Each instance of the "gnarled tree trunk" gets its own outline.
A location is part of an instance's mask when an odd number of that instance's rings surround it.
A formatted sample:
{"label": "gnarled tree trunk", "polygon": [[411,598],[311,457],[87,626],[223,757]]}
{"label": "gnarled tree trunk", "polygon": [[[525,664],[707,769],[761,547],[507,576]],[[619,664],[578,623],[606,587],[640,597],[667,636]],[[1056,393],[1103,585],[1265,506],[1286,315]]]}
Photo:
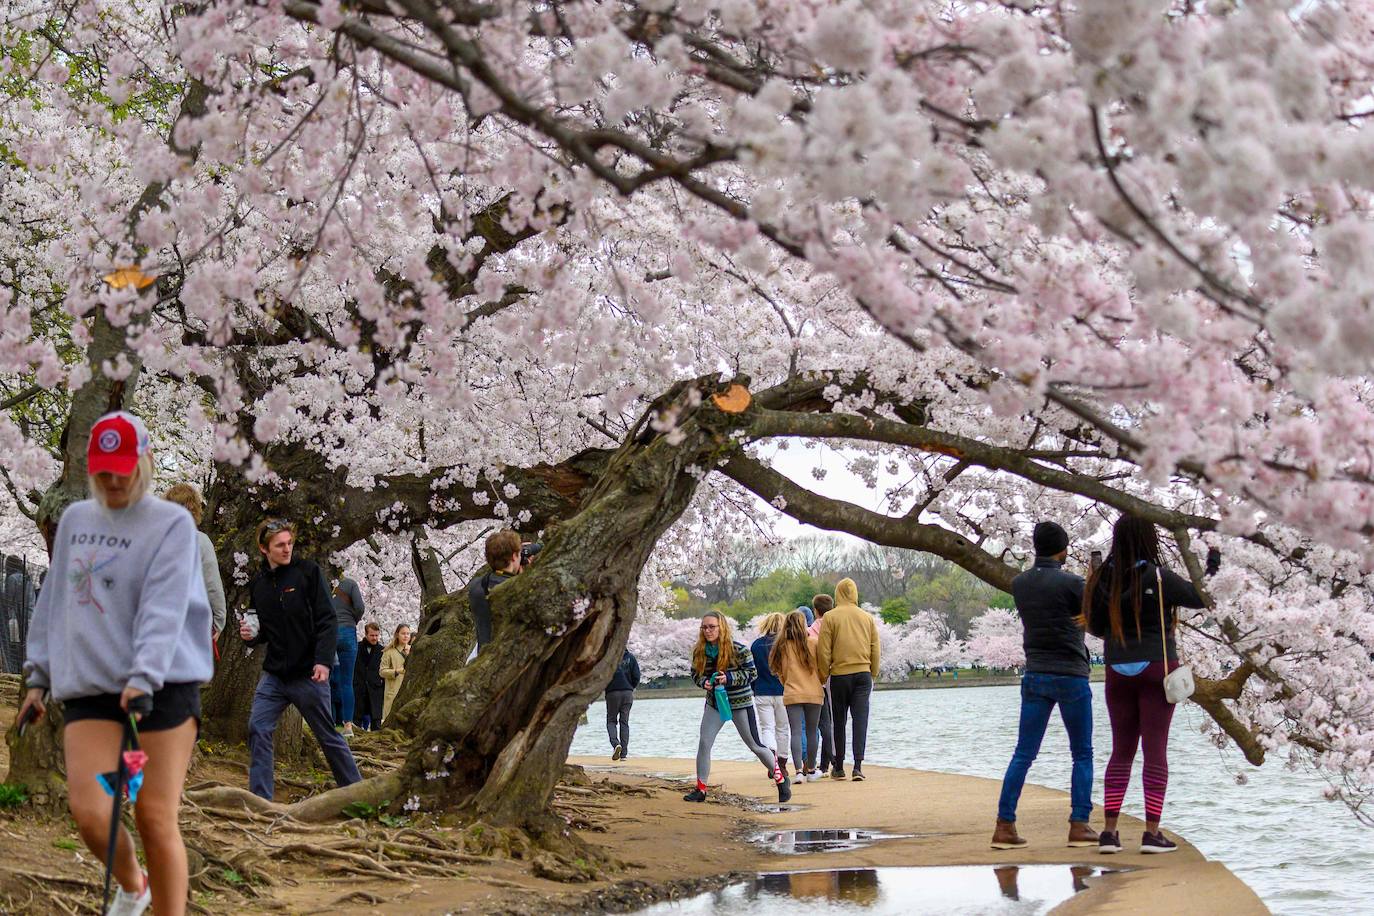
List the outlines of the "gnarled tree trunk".
{"label": "gnarled tree trunk", "polygon": [[[447,654],[414,729],[415,741],[403,767],[394,804],[461,811],[492,823],[523,826],[538,833],[549,827],[546,806],[561,772],[578,719],[609,681],[625,647],[636,610],[640,573],[660,535],[681,516],[704,474],[736,446],[730,434],[742,426],[750,398],[742,386],[700,381],[679,386],[654,406],[615,455],[577,514],[554,527],[537,562],[527,571],[491,591],[494,640],[471,665],[462,666],[462,656]],[[676,428],[665,434],[651,430],[657,416],[676,417]]]}

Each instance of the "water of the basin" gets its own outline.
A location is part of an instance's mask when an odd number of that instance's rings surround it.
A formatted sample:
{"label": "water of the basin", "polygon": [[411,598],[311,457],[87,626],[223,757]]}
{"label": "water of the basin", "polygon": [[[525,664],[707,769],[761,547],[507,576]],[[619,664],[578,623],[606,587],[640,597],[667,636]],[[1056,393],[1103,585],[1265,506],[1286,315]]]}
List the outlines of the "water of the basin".
{"label": "water of the basin", "polygon": [[859,916],[948,916],[953,913],[987,916],[1031,916],[1042,914],[1086,887],[1085,880],[1102,872],[1091,866],[1038,865],[1008,866],[910,867],[826,870],[760,874],[753,879],[680,901],[660,904],[641,911],[641,916],[678,916],[725,913],[735,916],[787,916],[801,912],[819,914],[855,914]]}
{"label": "water of the basin", "polygon": [[[1177,709],[1170,744],[1170,775],[1164,823],[1245,880],[1276,914],[1374,914],[1374,832],[1359,825],[1343,806],[1322,800],[1323,779],[1311,773],[1286,770],[1279,756],[1259,769],[1248,766],[1233,748],[1219,750],[1198,732],[1206,713],[1190,703]],[[953,772],[1001,779],[1015,742],[1019,710],[1018,687],[983,687],[951,689],[878,691],[873,699],[866,760],[873,764]],[[650,699],[653,691],[641,690],[633,709],[631,747],[634,756],[695,757],[701,699]],[[1031,782],[1067,790],[1071,771],[1067,739],[1056,716],[1029,777]],[[1110,750],[1110,735],[1101,684],[1094,684],[1095,803],[1101,805],[1103,773]],[[578,730],[571,753],[608,757],[603,703],[591,707],[589,723]],[[714,749],[718,759],[753,759],[740,742],[722,734]],[[1125,813],[1141,815],[1140,761],[1138,757]],[[979,813],[990,833],[996,811]],[[1101,813],[1098,807],[1092,817],[1099,826]],[[1139,837],[1123,836],[1131,844]]]}

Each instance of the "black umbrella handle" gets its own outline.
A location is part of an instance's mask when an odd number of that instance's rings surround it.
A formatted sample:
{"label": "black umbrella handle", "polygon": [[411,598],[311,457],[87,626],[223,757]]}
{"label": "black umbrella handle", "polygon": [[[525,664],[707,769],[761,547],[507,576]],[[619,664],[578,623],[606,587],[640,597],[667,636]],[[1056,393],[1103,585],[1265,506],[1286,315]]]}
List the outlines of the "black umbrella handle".
{"label": "black umbrella handle", "polygon": [[[122,797],[127,779],[127,773],[123,751],[122,743],[118,758],[113,798],[113,808],[108,841],[102,906],[101,910],[102,914],[108,913],[112,877],[117,848],[117,841],[120,828]],[[130,730],[126,725],[126,738]]]}

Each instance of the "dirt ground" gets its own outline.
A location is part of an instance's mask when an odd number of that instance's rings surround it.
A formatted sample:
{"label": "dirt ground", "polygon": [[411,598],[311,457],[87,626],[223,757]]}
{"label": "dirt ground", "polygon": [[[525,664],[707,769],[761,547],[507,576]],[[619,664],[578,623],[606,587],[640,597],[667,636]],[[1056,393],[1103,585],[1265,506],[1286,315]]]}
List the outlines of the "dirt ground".
{"label": "dirt ground", "polygon": [[[1028,785],[1017,825],[1033,844],[1008,853],[989,850],[990,818],[968,814],[995,810],[996,782],[952,775],[872,767],[865,783],[825,781],[797,786],[789,809],[777,812],[775,793],[757,765],[717,762],[711,777],[720,787],[705,805],[681,800],[691,761],[641,758],[612,766],[608,760],[586,758],[557,791],[554,807],[575,835],[603,852],[598,868],[572,869],[476,828],[446,828],[424,821],[383,823],[360,819],[312,827],[188,803],[182,828],[193,851],[193,909],[200,913],[401,914],[408,916],[448,913],[515,914],[629,912],[656,901],[689,896],[759,871],[902,865],[1104,863],[1095,851],[1063,847],[1066,796],[1060,792]],[[97,913],[102,868],[83,847],[69,818],[43,818],[26,811],[0,808],[0,913]],[[1129,852],[1106,861],[1131,872],[1089,881],[1091,886],[1055,911],[1066,915],[1110,910],[1115,914],[1179,912],[1233,916],[1268,912],[1256,896],[1228,871],[1183,842],[1181,851],[1164,858]],[[773,855],[748,841],[761,830],[855,827],[904,836],[854,851],[797,856]],[[246,785],[243,749],[202,745],[187,785]],[[279,789],[288,801],[328,787],[326,774],[304,770],[288,774]],[[358,745],[366,774],[396,758],[397,749],[366,737]],[[1132,845],[1141,825],[1123,820],[1123,837]],[[0,729],[13,717],[13,702],[0,704]]]}

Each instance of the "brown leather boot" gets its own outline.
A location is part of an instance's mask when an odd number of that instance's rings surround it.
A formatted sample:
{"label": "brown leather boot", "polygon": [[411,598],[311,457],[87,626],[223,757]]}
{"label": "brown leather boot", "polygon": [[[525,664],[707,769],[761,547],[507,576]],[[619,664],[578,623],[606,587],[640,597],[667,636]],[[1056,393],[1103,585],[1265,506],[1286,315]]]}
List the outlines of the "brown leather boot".
{"label": "brown leather boot", "polygon": [[991,849],[1008,849],[1021,848],[1028,845],[1028,841],[1018,836],[1014,822],[997,820],[991,843]]}
{"label": "brown leather boot", "polygon": [[1068,836],[1067,847],[1088,847],[1097,846],[1099,842],[1099,834],[1091,828],[1087,822],[1070,822],[1070,828]]}

